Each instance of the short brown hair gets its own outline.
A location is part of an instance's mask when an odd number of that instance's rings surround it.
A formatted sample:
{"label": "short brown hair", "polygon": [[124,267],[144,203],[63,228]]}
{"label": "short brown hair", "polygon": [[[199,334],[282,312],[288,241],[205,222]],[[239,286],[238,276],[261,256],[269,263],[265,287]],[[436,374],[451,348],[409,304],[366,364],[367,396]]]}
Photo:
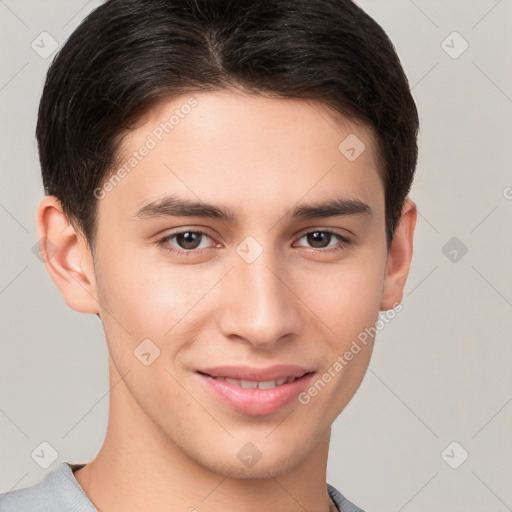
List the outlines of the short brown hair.
{"label": "short brown hair", "polygon": [[351,118],[362,121],[373,128],[378,137],[379,170],[385,189],[386,239],[389,248],[406,197],[412,184],[417,158],[418,113],[408,83],[393,45],[381,27],[351,0],[108,0],[85,18],[56,55],[48,71],[40,103],[36,132],[45,193],[58,197],[68,218],[85,236],[92,250],[96,226],[96,198],[93,193],[114,171],[117,150],[123,137],[140,117],[158,101],[193,91],[238,88],[257,94],[264,93],[280,97],[318,100]]}

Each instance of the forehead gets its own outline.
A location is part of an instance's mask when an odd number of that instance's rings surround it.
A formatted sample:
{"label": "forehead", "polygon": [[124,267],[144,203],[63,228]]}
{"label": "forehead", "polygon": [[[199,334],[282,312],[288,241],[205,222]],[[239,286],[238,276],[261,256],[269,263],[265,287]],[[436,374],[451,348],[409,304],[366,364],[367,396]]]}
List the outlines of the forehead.
{"label": "forehead", "polygon": [[185,94],[159,103],[141,118],[134,129],[125,136],[119,149],[114,173],[123,175],[109,188],[107,204],[114,200],[127,216],[134,213],[147,202],[171,194],[212,203],[221,203],[232,211],[246,207],[248,212],[254,208],[270,213],[279,204],[289,207],[302,198],[312,200],[338,198],[343,191],[347,197],[374,204],[374,210],[382,207],[383,188],[379,173],[374,134],[372,130],[344,117],[323,104],[311,100],[271,98],[230,91],[216,91]]}

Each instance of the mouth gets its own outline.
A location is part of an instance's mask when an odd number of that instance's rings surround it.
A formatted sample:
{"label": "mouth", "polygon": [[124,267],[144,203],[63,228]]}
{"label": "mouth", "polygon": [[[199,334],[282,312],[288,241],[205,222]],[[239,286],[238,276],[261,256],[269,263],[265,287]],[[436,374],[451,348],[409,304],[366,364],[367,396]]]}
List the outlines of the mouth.
{"label": "mouth", "polygon": [[221,380],[229,383],[236,386],[246,389],[271,389],[282,386],[289,383],[293,382],[312,372],[306,372],[298,377],[290,376],[292,377],[284,377],[272,380],[259,381],[253,380],[248,380],[236,379],[228,377],[219,377],[213,376],[203,372],[199,371],[198,373],[212,378],[216,380]]}
{"label": "mouth", "polygon": [[203,387],[218,403],[245,415],[261,416],[271,414],[283,409],[295,402],[299,394],[305,390],[310,384],[316,371],[294,366],[277,366],[265,369],[259,369],[244,367],[219,367],[208,370],[204,369],[194,371]]}

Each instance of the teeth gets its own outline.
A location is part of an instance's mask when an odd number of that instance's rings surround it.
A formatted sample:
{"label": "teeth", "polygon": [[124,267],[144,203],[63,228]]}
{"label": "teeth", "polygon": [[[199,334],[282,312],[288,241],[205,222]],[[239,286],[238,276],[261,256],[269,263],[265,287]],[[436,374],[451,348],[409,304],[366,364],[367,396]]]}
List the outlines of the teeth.
{"label": "teeth", "polygon": [[296,379],[294,377],[286,378],[286,377],[275,380],[258,382],[256,381],[240,380],[229,378],[225,378],[217,377],[217,379],[225,380],[227,382],[241,387],[247,389],[270,389],[275,387],[280,386],[286,383],[292,382]]}
{"label": "teeth", "polygon": [[250,389],[254,389],[258,388],[258,382],[243,380],[241,380],[241,387],[243,388]]}
{"label": "teeth", "polygon": [[264,381],[258,383],[258,388],[261,389],[268,389],[276,387],[278,385],[280,385],[279,381]]}
{"label": "teeth", "polygon": [[235,379],[229,378],[227,378],[215,377],[220,380],[224,380],[227,382],[241,387],[241,381]]}

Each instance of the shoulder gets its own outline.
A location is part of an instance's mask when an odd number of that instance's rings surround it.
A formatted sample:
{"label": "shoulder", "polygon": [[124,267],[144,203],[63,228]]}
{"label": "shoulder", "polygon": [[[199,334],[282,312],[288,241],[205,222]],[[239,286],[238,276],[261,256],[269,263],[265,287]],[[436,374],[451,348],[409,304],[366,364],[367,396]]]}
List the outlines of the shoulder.
{"label": "shoulder", "polygon": [[0,512],[97,512],[89,501],[76,480],[68,463],[63,462],[60,466],[50,472],[40,481],[32,486],[0,493]]}
{"label": "shoulder", "polygon": [[331,484],[327,483],[328,492],[330,496],[336,504],[340,512],[365,512],[358,507],[350,501],[333,486]]}

